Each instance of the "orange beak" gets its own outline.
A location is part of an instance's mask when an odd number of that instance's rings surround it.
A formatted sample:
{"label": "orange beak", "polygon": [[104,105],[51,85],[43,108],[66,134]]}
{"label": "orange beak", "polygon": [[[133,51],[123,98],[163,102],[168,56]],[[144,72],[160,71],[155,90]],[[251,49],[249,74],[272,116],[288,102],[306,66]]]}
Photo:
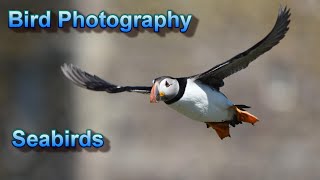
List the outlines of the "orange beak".
{"label": "orange beak", "polygon": [[153,86],[151,90],[150,97],[150,103],[157,103],[158,101],[158,95],[159,97],[158,93],[159,95],[158,90],[158,86],[157,88],[158,84],[157,81]]}

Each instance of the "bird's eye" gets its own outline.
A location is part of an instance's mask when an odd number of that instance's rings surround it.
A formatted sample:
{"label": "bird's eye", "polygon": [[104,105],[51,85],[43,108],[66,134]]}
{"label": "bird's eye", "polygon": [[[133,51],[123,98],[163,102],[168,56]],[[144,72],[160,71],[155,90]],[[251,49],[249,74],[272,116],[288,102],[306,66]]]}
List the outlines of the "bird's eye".
{"label": "bird's eye", "polygon": [[171,86],[170,85],[166,80],[165,85],[167,87]]}

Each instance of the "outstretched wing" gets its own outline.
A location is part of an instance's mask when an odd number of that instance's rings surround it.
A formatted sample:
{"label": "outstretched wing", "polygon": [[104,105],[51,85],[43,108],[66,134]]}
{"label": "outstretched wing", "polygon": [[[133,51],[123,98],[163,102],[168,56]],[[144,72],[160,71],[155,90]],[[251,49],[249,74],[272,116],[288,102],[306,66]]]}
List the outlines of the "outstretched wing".
{"label": "outstretched wing", "polygon": [[118,86],[110,83],[102,79],[95,75],[92,75],[71,64],[65,64],[61,66],[61,69],[64,75],[75,84],[79,86],[90,90],[99,91],[105,91],[109,93],[118,93],[127,91],[128,92],[133,92],[142,93],[146,94],[151,92],[151,87],[141,86]]}
{"label": "outstretched wing", "polygon": [[255,45],[249,49],[225,62],[218,65],[203,73],[193,76],[188,78],[194,78],[202,82],[210,85],[218,89],[224,85],[223,79],[245,68],[253,61],[258,57],[268,51],[280,42],[280,40],[284,38],[286,33],[289,29],[288,25],[289,25],[290,21],[289,19],[290,15],[290,10],[286,7],[284,8],[280,7],[280,8],[277,20],[271,32],[263,39]]}

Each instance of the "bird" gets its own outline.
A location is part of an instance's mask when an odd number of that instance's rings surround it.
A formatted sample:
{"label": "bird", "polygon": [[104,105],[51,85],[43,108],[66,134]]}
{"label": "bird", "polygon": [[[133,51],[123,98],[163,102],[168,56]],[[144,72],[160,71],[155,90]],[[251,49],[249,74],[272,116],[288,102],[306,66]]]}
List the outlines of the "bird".
{"label": "bird", "polygon": [[89,73],[72,64],[68,64],[64,63],[61,67],[63,74],[76,85],[94,91],[104,91],[108,93],[135,92],[145,94],[150,94],[150,103],[156,103],[162,101],[171,108],[191,119],[206,124],[206,127],[214,129],[221,140],[226,137],[230,137],[230,127],[234,127],[243,123],[250,123],[253,125],[260,120],[246,110],[251,107],[245,105],[235,104],[224,95],[219,89],[224,86],[224,79],[237,72],[248,67],[248,65],[260,56],[270,50],[284,38],[289,28],[291,12],[290,14],[290,8],[280,6],[276,22],[271,31],[260,41],[250,48],[243,52],[224,62],[213,67],[205,72],[190,76],[176,78],[169,76],[163,76],[153,79],[151,86],[122,86],[116,85],[104,80],[97,76]]}

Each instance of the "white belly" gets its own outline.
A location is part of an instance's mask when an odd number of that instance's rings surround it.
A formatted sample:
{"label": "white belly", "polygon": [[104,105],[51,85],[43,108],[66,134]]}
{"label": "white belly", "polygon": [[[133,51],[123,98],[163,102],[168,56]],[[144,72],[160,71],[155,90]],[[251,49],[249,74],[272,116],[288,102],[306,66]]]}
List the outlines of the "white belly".
{"label": "white belly", "polygon": [[220,122],[227,121],[232,119],[234,114],[233,110],[229,107],[233,106],[233,104],[230,100],[221,93],[204,84],[200,82],[195,82],[189,79],[184,94],[180,100],[172,104],[169,104],[169,108],[170,107],[190,118],[197,121],[206,122]]}

